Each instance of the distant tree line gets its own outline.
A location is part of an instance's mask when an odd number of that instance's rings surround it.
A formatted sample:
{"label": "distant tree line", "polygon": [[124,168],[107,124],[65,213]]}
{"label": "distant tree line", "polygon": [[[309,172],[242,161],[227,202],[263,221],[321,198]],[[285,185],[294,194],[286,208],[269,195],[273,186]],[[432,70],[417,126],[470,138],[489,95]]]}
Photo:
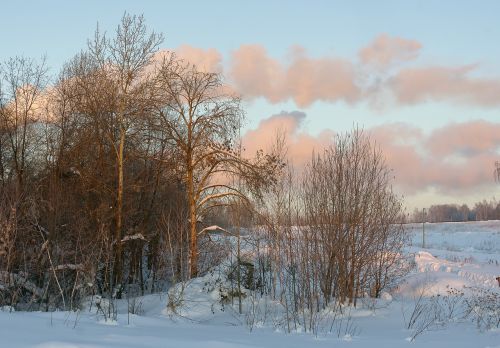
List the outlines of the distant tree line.
{"label": "distant tree line", "polygon": [[422,209],[415,208],[409,219],[412,222],[421,222],[425,220],[427,222],[460,222],[475,221],[496,220],[500,220],[500,202],[493,200],[488,201],[484,200],[476,203],[470,209],[467,204],[457,205],[459,204],[445,204],[433,205],[426,209],[425,210],[425,216]]}

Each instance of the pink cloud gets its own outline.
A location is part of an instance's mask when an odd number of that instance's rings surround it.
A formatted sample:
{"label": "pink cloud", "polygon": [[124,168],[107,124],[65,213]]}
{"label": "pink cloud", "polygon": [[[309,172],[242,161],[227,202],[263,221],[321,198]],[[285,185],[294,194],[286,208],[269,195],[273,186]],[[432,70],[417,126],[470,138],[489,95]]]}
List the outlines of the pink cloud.
{"label": "pink cloud", "polygon": [[217,50],[213,48],[203,49],[194,47],[187,45],[182,45],[175,49],[175,52],[178,57],[195,65],[199,69],[203,71],[212,72],[217,72],[219,73],[223,71],[222,61],[222,57],[221,53]]}
{"label": "pink cloud", "polygon": [[326,130],[322,132],[317,136],[311,135],[303,129],[303,124],[307,114],[298,111],[286,112],[284,111],[279,114],[274,115],[260,122],[256,129],[247,131],[244,135],[242,140],[244,149],[247,156],[252,156],[260,149],[264,149],[269,148],[278,132],[285,134],[287,145],[287,155],[294,165],[300,167],[305,165],[310,159],[314,150],[319,151],[330,144],[335,134],[333,130]]}
{"label": "pink cloud", "polygon": [[229,72],[229,76],[235,87],[243,96],[250,99],[259,97],[263,97],[272,103],[282,102],[291,99],[300,107],[305,107],[316,101],[325,101],[329,102],[344,101],[351,103],[357,102],[361,95],[361,90],[355,83],[356,73],[353,65],[349,61],[334,57],[316,58],[307,57],[302,48],[296,47],[288,64],[284,64],[268,56],[264,48],[258,45],[246,45],[233,52]]}
{"label": "pink cloud", "polygon": [[231,66],[229,71],[229,75],[239,91],[247,98],[251,99],[257,97],[264,96],[271,102],[275,103],[285,99],[284,87],[285,73],[282,68],[281,64],[277,61],[267,56],[265,49],[261,46],[257,45],[246,45],[233,52]]}
{"label": "pink cloud", "polygon": [[169,59],[173,56],[178,59],[180,59],[189,64],[195,65],[198,70],[208,72],[223,73],[223,58],[221,53],[217,49],[211,48],[205,49],[194,47],[187,45],[183,45],[171,50],[161,50],[155,54],[155,61],[160,62],[163,58]]}
{"label": "pink cloud", "polygon": [[435,67],[416,68],[400,70],[389,82],[389,87],[401,104],[413,104],[428,101],[451,101],[484,106],[495,107],[500,106],[500,79],[487,79],[470,77],[470,73],[474,70],[475,66],[450,67],[435,66]]}
{"label": "pink cloud", "polygon": [[372,128],[367,131],[375,142],[376,146],[380,147],[386,160],[388,167],[392,169],[395,180],[394,184],[403,188],[404,193],[411,192],[418,188],[422,188],[427,184],[421,171],[421,167],[425,161],[417,149],[422,142],[424,138],[423,132],[418,128],[402,123],[390,124]]}
{"label": "pink cloud", "polygon": [[[481,121],[474,121],[460,124],[451,124],[435,130],[428,135],[424,135],[420,129],[406,125],[386,125],[371,129],[372,135],[379,143],[387,159],[389,167],[393,168],[396,180],[395,185],[400,187],[405,193],[410,194],[432,187],[443,193],[458,192],[470,192],[483,185],[493,184],[493,165],[498,158],[496,151],[500,144],[500,137],[495,134],[495,130],[500,130],[500,124]],[[402,138],[409,139],[405,142],[401,142]]]}
{"label": "pink cloud", "polygon": [[417,56],[422,46],[418,41],[406,39],[398,37],[392,37],[386,34],[381,34],[374,39],[369,45],[361,49],[358,54],[361,61],[365,64],[370,64],[380,68],[384,68],[395,64],[415,59]]}
{"label": "pink cloud", "polygon": [[437,156],[460,155],[464,157],[473,157],[481,153],[494,153],[500,146],[500,124],[493,123],[481,120],[477,120],[464,123],[456,123],[434,130],[431,135],[427,140],[427,145],[430,151]]}
{"label": "pink cloud", "polygon": [[[383,152],[388,166],[394,175],[394,185],[402,194],[411,195],[432,188],[444,194],[473,192],[486,185],[494,185],[493,176],[494,162],[499,159],[496,151],[500,146],[500,123],[493,123],[482,121],[475,121],[466,123],[448,125],[434,131],[427,135],[420,128],[401,123],[384,125],[365,130]],[[258,149],[265,148],[270,144],[278,129],[285,132],[289,147],[288,155],[294,164],[299,167],[304,166],[310,159],[313,151],[319,152],[325,147],[331,144],[336,132],[332,130],[326,130],[317,136],[309,134],[303,127],[306,115],[300,112],[284,112],[261,121],[257,128],[246,133],[242,140],[247,153],[251,155]]]}
{"label": "pink cloud", "polygon": [[[366,101],[375,108],[388,105],[394,100],[401,105],[410,105],[429,101],[440,102],[458,103],[483,107],[500,107],[500,78],[482,78],[471,75],[478,65],[452,66],[428,66],[409,68],[400,65],[417,57],[422,44],[417,41],[382,34],[367,46],[361,49],[358,54],[360,62],[334,57],[309,57],[301,46],[292,47],[286,60],[279,60],[269,56],[265,48],[259,45],[244,45],[232,52],[228,60],[224,61],[222,54],[214,48],[202,49],[186,45],[178,47],[175,51],[177,56],[197,66],[199,70],[222,73],[227,77],[228,89],[249,100],[261,97],[272,103],[276,103],[293,100],[298,107],[306,107],[317,101],[333,103],[341,101],[353,104]],[[159,56],[169,53],[162,51]],[[395,69],[384,70],[390,66]]]}

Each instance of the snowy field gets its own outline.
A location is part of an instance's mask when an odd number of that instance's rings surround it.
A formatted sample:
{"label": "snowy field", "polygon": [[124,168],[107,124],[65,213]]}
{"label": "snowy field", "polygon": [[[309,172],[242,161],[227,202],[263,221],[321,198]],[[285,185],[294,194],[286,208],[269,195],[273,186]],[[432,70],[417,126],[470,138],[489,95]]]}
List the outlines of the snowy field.
{"label": "snowy field", "polygon": [[[452,291],[464,292],[464,297],[484,290],[489,294],[500,296],[500,289],[495,278],[500,276],[500,220],[488,222],[426,224],[425,248],[422,248],[422,226],[418,224],[409,225],[412,236],[412,244],[407,251],[415,261],[414,269],[399,287],[376,302],[364,300],[354,309],[345,309],[344,316],[333,321],[330,328],[317,334],[305,333],[298,328],[288,335],[271,324],[272,320],[262,321],[258,318],[237,314],[236,308],[228,304],[224,306],[217,302],[218,294],[205,288],[211,275],[192,281],[183,294],[184,301],[174,314],[167,307],[167,294],[145,296],[134,301],[137,314],[127,314],[127,303],[123,300],[119,305],[118,321],[108,322],[88,308],[79,312],[33,313],[0,311],[0,347],[72,348],[77,347],[272,347],[427,347],[450,347],[459,348],[500,347],[500,328],[484,328],[483,324],[461,316],[462,309],[454,297],[447,296]],[[426,317],[438,303],[449,309],[420,332]],[[407,328],[415,308],[421,304],[424,311],[411,329]],[[499,301],[489,314],[500,318]],[[265,304],[272,311],[276,304]],[[248,298],[243,305],[250,306]]]}

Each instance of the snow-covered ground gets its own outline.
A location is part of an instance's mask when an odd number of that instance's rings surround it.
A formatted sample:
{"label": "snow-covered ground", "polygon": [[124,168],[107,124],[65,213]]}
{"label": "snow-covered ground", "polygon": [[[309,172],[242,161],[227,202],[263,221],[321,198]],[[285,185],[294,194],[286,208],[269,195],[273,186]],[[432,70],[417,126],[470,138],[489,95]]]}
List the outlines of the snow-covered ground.
{"label": "snow-covered ground", "polygon": [[[174,312],[167,307],[167,294],[150,295],[137,299],[134,307],[139,314],[127,314],[127,303],[123,301],[119,304],[118,318],[117,322],[105,322],[102,317],[87,309],[80,312],[33,313],[0,311],[0,347],[41,347],[45,348],[102,347],[345,347],[457,347],[500,347],[500,329],[478,329],[475,323],[452,316],[448,322],[431,326],[412,341],[408,339],[415,334],[415,329],[406,330],[406,324],[419,298],[423,297],[422,304],[436,295],[445,296],[451,289],[478,288],[499,294],[500,289],[495,278],[500,275],[500,221],[487,222],[426,224],[425,244],[426,248],[422,248],[422,226],[418,224],[409,225],[412,235],[412,244],[407,251],[414,256],[416,268],[394,292],[376,303],[364,302],[342,319],[337,318],[331,330],[326,330],[316,335],[301,332],[298,328],[288,335],[271,324],[259,320],[263,315],[252,317],[237,314],[237,305],[221,305],[218,301],[220,295],[215,288],[210,288],[211,275],[191,281],[184,291],[182,304],[177,305]],[[272,317],[274,304],[266,302],[266,308],[271,308],[268,317]],[[246,299],[244,305],[248,306],[250,302]]]}

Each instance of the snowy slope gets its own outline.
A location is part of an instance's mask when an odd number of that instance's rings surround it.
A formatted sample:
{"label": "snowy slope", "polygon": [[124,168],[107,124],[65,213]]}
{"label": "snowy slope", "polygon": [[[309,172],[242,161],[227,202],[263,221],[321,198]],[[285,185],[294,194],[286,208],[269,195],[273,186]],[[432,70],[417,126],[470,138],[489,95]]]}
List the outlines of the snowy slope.
{"label": "snowy slope", "polygon": [[[376,303],[366,302],[333,324],[332,330],[325,330],[317,336],[301,332],[300,327],[291,334],[285,334],[272,323],[272,318],[279,318],[279,305],[275,303],[265,303],[266,308],[271,308],[266,321],[250,322],[248,315],[237,315],[237,305],[219,303],[220,293],[216,287],[207,285],[213,280],[213,274],[193,280],[183,288],[183,301],[173,310],[167,307],[167,294],[145,296],[136,300],[140,315],[128,315],[126,302],[119,303],[118,322],[104,322],[101,317],[87,309],[77,313],[60,312],[54,313],[0,312],[0,347],[51,347],[55,348],[84,347],[325,347],[456,347],[500,347],[500,329],[478,330],[475,324],[465,320],[459,320],[440,326],[433,327],[417,336],[412,343],[408,338],[415,334],[414,330],[406,330],[405,325],[419,295],[427,297],[439,294],[444,295],[451,288],[477,287],[498,293],[500,289],[494,278],[500,275],[500,222],[466,223],[426,224],[426,249],[421,248],[421,225],[412,225],[412,243],[407,252],[414,255],[416,268],[392,295]],[[250,299],[245,299],[244,306],[251,305]],[[263,305],[259,299],[257,305]]]}

